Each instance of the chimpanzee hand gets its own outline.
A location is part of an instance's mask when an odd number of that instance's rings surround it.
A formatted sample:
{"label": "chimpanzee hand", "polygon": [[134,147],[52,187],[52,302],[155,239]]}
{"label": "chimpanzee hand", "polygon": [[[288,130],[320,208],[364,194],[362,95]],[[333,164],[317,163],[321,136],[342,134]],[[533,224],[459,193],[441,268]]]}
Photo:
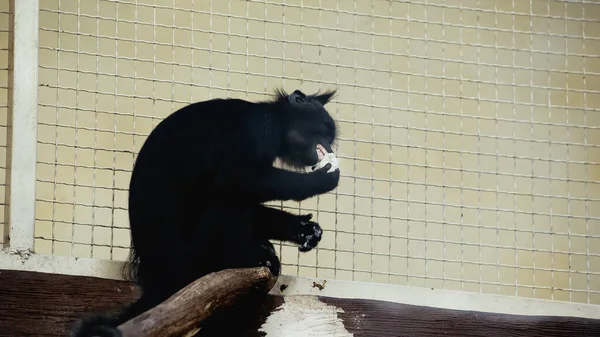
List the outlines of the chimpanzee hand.
{"label": "chimpanzee hand", "polygon": [[292,227],[294,228],[293,239],[295,243],[299,244],[299,251],[305,252],[309,251],[317,246],[320,241],[323,232],[321,228],[317,222],[310,221],[314,215],[310,214],[304,215],[299,215],[295,217],[295,221],[297,221],[296,226]]}
{"label": "chimpanzee hand", "polygon": [[310,173],[311,177],[311,184],[315,190],[316,194],[323,194],[331,191],[336,188],[339,182],[340,174],[339,167],[332,172],[328,172],[331,168],[332,164],[328,162],[324,167],[317,169]]}

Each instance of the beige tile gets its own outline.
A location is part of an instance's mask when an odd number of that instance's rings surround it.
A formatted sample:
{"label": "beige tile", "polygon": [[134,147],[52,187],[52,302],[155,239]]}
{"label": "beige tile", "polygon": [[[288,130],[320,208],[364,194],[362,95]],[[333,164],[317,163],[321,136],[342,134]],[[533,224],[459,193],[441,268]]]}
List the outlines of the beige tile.
{"label": "beige tile", "polygon": [[72,250],[72,256],[77,257],[90,258],[91,256],[91,249],[89,245],[75,244],[74,243]]}
{"label": "beige tile", "polygon": [[[288,1],[284,5],[249,2],[195,3],[196,9],[214,14],[188,11],[194,2],[184,0],[144,5],[103,1],[86,7],[49,0],[41,13],[40,88],[36,241],[36,251],[93,258],[124,260],[129,246],[126,193],[134,155],[158,120],[189,101],[228,95],[256,100],[276,85],[315,90],[338,83],[340,103],[330,105],[340,119],[341,135],[337,150],[343,175],[336,193],[298,203],[286,202],[287,207],[318,212],[318,220],[327,232],[318,250],[300,255],[295,247],[283,244],[281,254],[285,273],[302,275],[456,289],[587,302],[600,300],[587,290],[588,276],[598,272],[599,264],[591,263],[598,234],[595,180],[599,117],[583,109],[599,109],[600,65],[592,56],[600,52],[598,41],[563,36],[595,36],[597,22],[577,20],[594,17],[595,5],[538,1],[528,3],[460,1],[411,3],[378,1],[361,3]],[[7,72],[2,70],[5,49],[0,43],[0,120],[7,111]],[[0,165],[5,155],[6,129],[0,128]],[[580,271],[579,278],[564,271],[570,267]],[[317,6],[342,11],[318,11]]]}
{"label": "beige tile", "polygon": [[92,258],[97,259],[103,260],[107,260],[110,259],[110,247],[104,246],[92,246]]}
{"label": "beige tile", "polygon": [[129,249],[119,248],[113,248],[111,260],[122,261],[126,261],[128,257],[129,253]]}

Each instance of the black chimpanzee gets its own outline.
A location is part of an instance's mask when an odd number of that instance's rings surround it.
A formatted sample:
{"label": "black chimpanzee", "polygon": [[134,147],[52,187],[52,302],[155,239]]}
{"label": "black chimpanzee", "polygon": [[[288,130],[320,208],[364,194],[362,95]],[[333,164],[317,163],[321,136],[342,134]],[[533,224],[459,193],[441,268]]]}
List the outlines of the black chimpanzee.
{"label": "black chimpanzee", "polygon": [[273,167],[277,157],[294,169],[317,165],[319,159],[316,148],[319,144],[330,153],[337,134],[336,123],[324,107],[331,99],[336,91],[306,95],[297,89],[290,95],[278,89],[273,101],[251,102],[239,99],[215,99],[191,104],[175,112],[160,122],[147,138],[135,162],[129,188],[129,216],[131,232],[131,253],[126,267],[127,277],[138,284],[143,292],[139,300],[116,316],[94,315],[82,319],[71,329],[71,336],[121,336],[115,327],[160,303],[191,282],[211,272],[232,268],[267,266],[275,276],[280,273],[280,263],[270,239],[293,242],[299,245],[299,250],[308,251],[317,246],[323,233],[319,225],[311,220],[312,214],[296,215],[263,205],[266,201],[301,201],[336,189],[339,181],[339,169],[329,172],[330,164],[309,173]]}

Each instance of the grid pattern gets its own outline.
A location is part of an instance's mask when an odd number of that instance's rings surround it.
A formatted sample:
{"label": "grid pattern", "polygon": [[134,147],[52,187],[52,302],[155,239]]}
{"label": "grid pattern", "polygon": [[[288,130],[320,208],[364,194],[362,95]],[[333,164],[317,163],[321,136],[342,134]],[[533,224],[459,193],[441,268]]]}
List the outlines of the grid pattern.
{"label": "grid pattern", "polygon": [[12,27],[10,23],[12,22],[10,17],[11,9],[8,1],[0,2],[0,250],[3,246],[5,232],[6,220],[5,215],[6,197],[6,183],[7,153],[7,133],[9,101],[9,70],[11,67],[10,60],[10,31]]}
{"label": "grid pattern", "polygon": [[35,250],[39,253],[123,260],[129,245],[126,198],[128,181],[135,155],[153,126],[172,111],[193,101],[226,96],[253,100],[262,99],[276,87],[307,92],[336,87],[340,94],[328,108],[340,122],[341,136],[337,149],[342,175],[337,191],[300,203],[278,203],[283,208],[313,213],[326,232],[319,248],[301,255],[295,247],[281,243],[280,253],[286,274],[453,289],[600,304],[600,3],[595,1],[515,0],[444,0],[403,1],[265,0],[258,1],[192,0],[124,0],[76,1],[46,0],[40,2],[40,93],[36,231]]}

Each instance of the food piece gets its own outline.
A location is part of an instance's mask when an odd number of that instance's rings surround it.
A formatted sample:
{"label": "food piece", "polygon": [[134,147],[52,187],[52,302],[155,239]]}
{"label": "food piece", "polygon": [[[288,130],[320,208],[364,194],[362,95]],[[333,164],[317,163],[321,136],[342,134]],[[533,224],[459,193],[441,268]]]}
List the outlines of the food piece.
{"label": "food piece", "polygon": [[331,163],[331,167],[328,171],[328,173],[334,172],[335,170],[339,169],[339,165],[338,160],[334,153],[328,153],[325,148],[321,145],[317,144],[316,150],[318,155],[319,161],[313,168],[313,170],[315,170],[323,167],[329,163]]}

